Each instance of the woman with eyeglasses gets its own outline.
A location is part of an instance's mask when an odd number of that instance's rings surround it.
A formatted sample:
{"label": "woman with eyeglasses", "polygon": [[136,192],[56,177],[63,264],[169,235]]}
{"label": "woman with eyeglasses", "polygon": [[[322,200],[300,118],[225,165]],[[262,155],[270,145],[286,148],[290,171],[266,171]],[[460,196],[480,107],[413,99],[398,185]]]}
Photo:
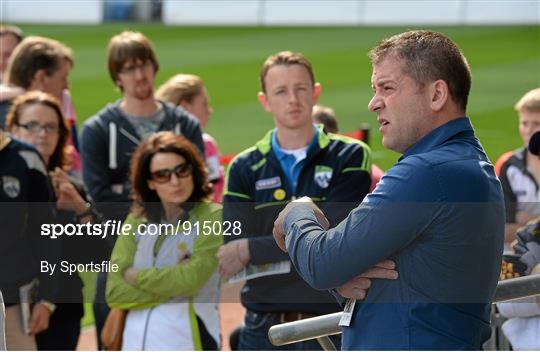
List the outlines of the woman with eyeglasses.
{"label": "woman with eyeglasses", "polygon": [[210,190],[204,161],[197,148],[186,139],[171,132],[159,132],[144,140],[135,151],[131,163],[131,180],[134,205],[123,226],[130,234],[118,236],[111,258],[111,265],[118,264],[118,271],[110,271],[107,283],[107,302],[113,308],[128,310],[123,336],[122,350],[216,350],[220,348],[218,303],[219,297],[219,282],[216,253],[222,241],[221,205],[209,201]]}
{"label": "woman with eyeglasses", "polygon": [[[81,223],[97,220],[99,217],[90,204],[81,181],[69,176],[67,172],[70,168],[69,152],[72,147],[68,145],[69,129],[58,101],[49,94],[37,91],[30,91],[15,99],[8,113],[6,124],[8,131],[16,138],[34,146],[40,154],[49,173],[55,196],[56,211],[55,224]],[[80,320],[84,313],[83,308],[82,281],[78,275],[70,275],[57,269],[54,275],[58,275],[58,282],[60,286],[60,294],[57,302],[47,302],[52,315],[47,329],[36,335],[37,346],[39,350],[72,350],[76,348],[80,331]],[[70,263],[86,263],[103,259],[106,247],[101,239],[88,236],[61,236],[53,241],[60,241],[62,252],[57,264],[66,261]]]}

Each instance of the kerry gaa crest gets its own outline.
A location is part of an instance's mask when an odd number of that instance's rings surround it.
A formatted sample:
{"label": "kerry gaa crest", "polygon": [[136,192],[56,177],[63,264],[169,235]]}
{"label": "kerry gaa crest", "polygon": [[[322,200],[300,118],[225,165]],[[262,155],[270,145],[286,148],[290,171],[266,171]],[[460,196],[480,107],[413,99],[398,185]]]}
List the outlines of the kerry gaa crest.
{"label": "kerry gaa crest", "polygon": [[319,187],[323,188],[327,188],[329,185],[331,178],[332,178],[333,170],[331,167],[322,165],[317,165],[315,168],[314,180]]}
{"label": "kerry gaa crest", "polygon": [[20,191],[20,182],[18,178],[11,176],[4,176],[3,175],[2,180],[3,189],[6,195],[11,198],[15,198],[19,195]]}

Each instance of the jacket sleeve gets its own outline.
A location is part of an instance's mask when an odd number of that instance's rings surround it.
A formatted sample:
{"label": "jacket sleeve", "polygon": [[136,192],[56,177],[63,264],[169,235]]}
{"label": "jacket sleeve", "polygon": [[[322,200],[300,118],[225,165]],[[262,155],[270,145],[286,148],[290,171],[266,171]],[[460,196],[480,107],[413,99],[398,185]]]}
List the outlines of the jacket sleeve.
{"label": "jacket sleeve", "polygon": [[540,316],[540,307],[537,301],[537,297],[533,296],[534,297],[528,297],[521,299],[508,302],[497,303],[497,306],[501,314],[506,318],[513,318],[517,317],[526,318],[536,316]]}
{"label": "jacket sleeve", "polygon": [[[99,262],[110,259],[110,252],[112,248],[109,248],[108,241],[100,236],[62,236],[63,256],[67,256],[70,262],[77,263],[84,263]],[[72,223],[76,224],[80,223],[80,219],[74,212],[68,211],[57,211],[57,223]],[[81,180],[74,177],[70,177],[70,181],[85,202],[92,203],[87,192]],[[91,212],[91,224],[97,224],[102,222],[102,216],[93,204],[91,204],[89,211]]]}
{"label": "jacket sleeve", "polygon": [[273,235],[264,235],[250,238],[248,243],[250,254],[250,263],[257,265],[282,261],[289,260],[288,255],[282,251],[276,244]]}
{"label": "jacket sleeve", "polygon": [[[41,225],[55,223],[54,195],[52,190],[52,186],[46,172],[45,166],[39,155],[34,151],[26,151],[26,153],[33,153],[26,160],[35,164],[29,167],[30,181],[28,225],[26,229],[28,238],[32,238],[32,248],[39,262],[42,260],[52,263],[56,263],[60,262],[61,254],[61,241],[53,239],[47,236],[41,236]],[[39,287],[37,295],[37,300],[45,299],[51,302],[57,302],[56,298],[61,288],[60,286],[59,275],[51,275],[40,271],[38,276],[39,282]]]}
{"label": "jacket sleeve", "polygon": [[260,234],[260,227],[256,222],[256,218],[254,208],[255,203],[252,197],[252,182],[247,175],[246,168],[244,168],[240,159],[235,159],[228,169],[226,179],[226,188],[224,194],[223,215],[224,221],[233,222],[238,221],[241,226],[241,234],[238,236],[223,236],[226,242],[247,237],[250,255],[250,263],[256,265],[287,260],[289,259],[287,255],[280,250],[275,243],[272,234]]}
{"label": "jacket sleeve", "polygon": [[381,182],[377,187],[377,191],[367,196],[363,203],[356,208],[337,226],[326,231],[319,225],[311,208],[301,204],[293,208],[285,218],[286,246],[292,261],[300,274],[308,284],[317,289],[332,289],[340,286],[358,274],[366,271],[380,261],[388,258],[412,242],[433,220],[436,214],[441,211],[442,205],[427,207],[421,203],[428,200],[419,200],[418,206],[414,207],[410,197],[415,190],[425,187],[438,189],[438,183],[435,176],[428,167],[425,172],[415,172],[420,166],[414,163],[404,163],[389,170]]}
{"label": "jacket sleeve", "polygon": [[[126,236],[119,236],[114,247],[111,258],[111,265],[118,264],[118,271],[111,271],[108,275],[106,289],[106,299],[109,306],[113,308],[128,309],[126,310],[147,308],[158,305],[166,301],[167,297],[160,295],[151,293],[132,286],[126,282],[123,276],[125,271],[132,266],[135,253],[136,253],[137,245],[134,234]],[[132,229],[136,229],[141,222],[130,214],[124,223],[124,225],[130,224]]]}
{"label": "jacket sleeve", "polygon": [[112,181],[110,177],[108,165],[108,150],[109,142],[104,131],[93,118],[83,127],[81,138],[81,153],[83,176],[84,182],[92,199],[97,203],[108,202],[125,202],[130,198],[128,197],[130,189],[124,186],[122,194],[113,192],[112,187]]}
{"label": "jacket sleeve", "polygon": [[[171,267],[161,268],[151,268],[139,270],[137,274],[136,283],[136,287],[149,293],[169,297],[183,296],[186,297],[192,297],[197,295],[199,291],[216,271],[218,264],[216,256],[217,251],[223,242],[221,233],[212,233],[207,235],[203,234],[198,235],[193,247],[193,251],[186,262]],[[202,231],[203,221],[209,221],[212,225],[216,222],[221,222],[221,209],[211,213],[207,219],[199,219]]]}
{"label": "jacket sleeve", "polygon": [[328,219],[330,223],[330,227],[333,227],[340,223],[364,198],[368,194],[371,183],[371,149],[364,143],[356,141],[344,148],[343,154],[348,156],[342,167],[332,179],[329,187],[329,191],[324,202],[316,202]]}
{"label": "jacket sleeve", "polygon": [[508,169],[509,165],[507,160],[503,165],[501,169],[500,176],[501,185],[503,190],[504,198],[506,213],[506,223],[515,223],[516,221],[517,206],[516,205],[517,201],[517,197],[513,191],[508,179]]}

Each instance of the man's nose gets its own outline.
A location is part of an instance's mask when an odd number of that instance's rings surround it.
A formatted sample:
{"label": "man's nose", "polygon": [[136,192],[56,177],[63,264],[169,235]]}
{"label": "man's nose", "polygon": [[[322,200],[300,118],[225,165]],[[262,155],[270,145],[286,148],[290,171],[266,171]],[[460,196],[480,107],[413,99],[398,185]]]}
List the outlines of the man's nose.
{"label": "man's nose", "polygon": [[142,66],[140,67],[136,67],[134,73],[134,74],[137,79],[141,79],[144,76],[143,71],[144,68]]}
{"label": "man's nose", "polygon": [[368,107],[369,111],[374,112],[375,112],[383,108],[384,107],[384,103],[382,98],[381,98],[376,95],[374,95],[368,104]]}
{"label": "man's nose", "polygon": [[298,100],[298,96],[297,92],[293,91],[291,91],[289,95],[289,102],[294,103],[296,103],[299,99]]}

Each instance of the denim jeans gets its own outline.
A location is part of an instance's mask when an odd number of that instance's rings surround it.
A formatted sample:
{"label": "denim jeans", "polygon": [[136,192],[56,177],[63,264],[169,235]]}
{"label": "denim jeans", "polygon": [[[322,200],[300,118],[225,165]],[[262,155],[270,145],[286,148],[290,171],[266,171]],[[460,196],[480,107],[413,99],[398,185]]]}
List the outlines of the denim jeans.
{"label": "denim jeans", "polygon": [[[323,350],[317,340],[312,340],[281,346],[275,346],[270,343],[268,336],[268,332],[271,326],[276,325],[281,323],[279,313],[258,313],[248,310],[246,310],[245,323],[241,330],[238,349],[246,351],[249,350],[294,350],[298,351],[307,350]],[[341,342],[341,335],[335,335],[330,337],[337,350],[340,350]]]}

